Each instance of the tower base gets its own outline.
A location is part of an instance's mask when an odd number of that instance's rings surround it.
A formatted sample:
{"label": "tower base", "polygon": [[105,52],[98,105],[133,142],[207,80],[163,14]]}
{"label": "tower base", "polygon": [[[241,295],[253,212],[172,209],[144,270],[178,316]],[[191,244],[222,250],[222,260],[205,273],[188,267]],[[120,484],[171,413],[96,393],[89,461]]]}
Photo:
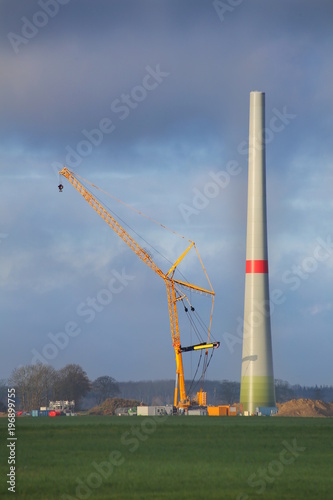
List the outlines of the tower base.
{"label": "tower base", "polygon": [[241,412],[248,411],[249,414],[254,414],[257,407],[276,407],[275,396],[274,378],[269,376],[243,376],[241,379],[241,392],[240,396],[241,408]]}

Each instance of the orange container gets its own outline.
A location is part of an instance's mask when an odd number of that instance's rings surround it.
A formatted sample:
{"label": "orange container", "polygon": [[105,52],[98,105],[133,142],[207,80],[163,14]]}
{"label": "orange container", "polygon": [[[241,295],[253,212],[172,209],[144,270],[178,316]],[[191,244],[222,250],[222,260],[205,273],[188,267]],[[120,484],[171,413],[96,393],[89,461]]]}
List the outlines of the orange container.
{"label": "orange container", "polygon": [[208,415],[211,416],[228,416],[229,414],[229,406],[227,405],[220,405],[218,406],[209,406],[207,407]]}

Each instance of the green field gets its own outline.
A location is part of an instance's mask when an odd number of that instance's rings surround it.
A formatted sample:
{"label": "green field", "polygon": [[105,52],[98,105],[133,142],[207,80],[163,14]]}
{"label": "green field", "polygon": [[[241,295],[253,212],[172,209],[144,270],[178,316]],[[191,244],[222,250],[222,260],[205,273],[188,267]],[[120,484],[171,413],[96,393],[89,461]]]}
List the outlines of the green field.
{"label": "green field", "polygon": [[[234,417],[230,418],[188,416],[160,417],[118,417],[83,416],[79,417],[36,418],[26,417],[16,418],[16,498],[21,499],[193,499],[250,499],[254,498],[283,499],[333,499],[333,455],[332,451],[333,419],[315,418],[255,418]],[[0,418],[1,456],[1,481],[0,498],[14,496],[7,489],[6,476],[8,472],[7,418]]]}

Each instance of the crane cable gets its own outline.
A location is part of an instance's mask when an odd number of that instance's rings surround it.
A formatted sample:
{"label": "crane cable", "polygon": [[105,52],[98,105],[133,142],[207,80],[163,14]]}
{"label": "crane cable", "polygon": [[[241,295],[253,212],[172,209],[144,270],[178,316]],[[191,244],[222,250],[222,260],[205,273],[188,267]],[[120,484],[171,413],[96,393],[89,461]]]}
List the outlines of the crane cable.
{"label": "crane cable", "polygon": [[193,386],[195,377],[197,373],[199,367],[200,361],[201,363],[202,351],[201,353],[197,368],[195,375],[192,381],[189,389],[188,394],[190,394],[192,390],[195,391],[200,381],[204,382],[204,377],[210,363],[213,355],[214,353],[214,349],[213,349],[210,356],[209,360],[207,361],[205,365],[205,360],[204,362],[203,371],[200,378],[197,380],[194,386],[193,388]]}
{"label": "crane cable", "polygon": [[[73,176],[79,178],[84,186],[85,183],[103,193],[107,196],[126,207],[135,213],[144,217],[152,222],[157,225],[183,239],[187,239],[183,235],[173,230],[140,211],[99,187],[76,173],[71,172]],[[152,250],[158,254],[167,262],[172,265],[173,263],[150,243],[144,238],[139,234],[103,201],[95,195],[96,199],[110,211],[113,215],[133,232],[137,236],[149,246]],[[211,287],[211,284],[200,256],[194,242],[194,247],[198,256],[199,260],[207,279]],[[181,275],[185,282],[190,283],[183,273],[177,267],[177,271]],[[189,243],[193,243],[192,240],[188,240]]]}
{"label": "crane cable", "polygon": [[[111,213],[115,216],[115,218],[119,221],[131,231],[139,238],[145,243],[155,252],[158,254],[170,264],[174,264],[164,255],[152,245],[123,219],[108,205],[97,196],[95,194],[94,196],[99,202],[103,206]],[[97,186],[88,181],[79,175],[75,174],[75,176],[80,178],[84,186],[84,182],[86,182],[93,187],[97,189],[112,198],[116,201],[131,209],[135,212],[140,213],[140,212],[108,193]],[[157,224],[159,224],[158,222],[151,219],[153,221]],[[143,214],[139,214],[149,218]],[[163,227],[161,223],[160,225]]]}
{"label": "crane cable", "polygon": [[208,334],[212,339],[214,341],[216,341],[216,339],[204,322],[196,310],[193,310],[194,314],[197,320],[204,332]]}
{"label": "crane cable", "polygon": [[[203,342],[204,340],[201,335],[199,329],[194,320],[192,316],[189,312],[189,309],[185,305],[182,299],[184,310],[192,328],[200,342]],[[206,349],[206,354],[203,363],[202,373],[200,377],[195,384],[194,389],[196,388],[200,381],[204,382],[205,375],[214,353],[214,349],[213,349],[209,358],[207,358],[208,351]],[[202,358],[203,351],[200,351],[200,355],[195,373],[191,382],[188,392],[190,396],[192,389]],[[202,329],[209,333],[210,333],[202,320],[198,314],[192,306],[190,308],[191,312],[193,312],[195,317],[199,323]],[[213,335],[210,336],[215,340]]]}
{"label": "crane cable", "polygon": [[191,326],[197,337],[200,342],[204,342],[204,340],[200,332],[198,327],[195,322],[188,310],[186,307],[185,311],[187,318]]}
{"label": "crane cable", "polygon": [[[128,208],[139,215],[144,217],[163,228],[181,238],[185,240],[184,236],[164,225],[116,197],[79,175],[75,173],[72,174],[81,180],[82,184],[86,183],[101,192],[117,202]],[[119,220],[151,248],[170,264],[172,264],[172,262],[139,234],[127,223],[113,210],[99,198],[95,195],[96,199],[103,205]],[[190,307],[203,331],[209,335],[212,334],[211,333],[199,315],[191,304],[186,295],[185,296],[190,306]],[[198,341],[203,342],[204,340],[200,333],[199,329],[195,323],[191,315],[186,314],[191,326],[196,334]],[[210,284],[209,280],[197,249],[195,248],[200,261],[209,283]],[[193,381],[197,373],[201,361],[202,353],[201,351],[198,365],[194,376]],[[183,274],[179,269],[177,269],[183,278],[188,282],[187,278]],[[188,312],[187,308],[184,306],[186,313]],[[206,371],[208,364],[205,370],[203,366],[203,371]],[[187,240],[191,243],[193,241]],[[213,334],[211,335],[214,340]]]}
{"label": "crane cable", "polygon": [[[155,224],[160,226],[170,232],[183,239],[187,239],[186,237],[168,227],[168,226],[164,225],[158,221],[140,211],[136,209],[132,206],[124,202],[91,182],[75,173],[75,177],[77,177],[91,186],[96,189],[100,191],[109,197],[128,208],[132,211],[146,218],[151,221]],[[189,243],[192,243],[192,240],[188,240]]]}
{"label": "crane cable", "polygon": [[[200,334],[199,327],[200,327],[203,332],[211,337],[213,341],[216,341],[216,339],[200,316],[196,310],[191,304],[189,301],[190,311],[193,312],[194,317],[194,320],[191,314],[189,314],[189,308],[185,306],[184,302],[183,298],[182,301],[185,313],[188,320],[191,326],[195,332],[199,341],[203,342],[204,340]],[[195,321],[196,319],[197,323],[196,325]],[[186,299],[188,300],[187,296]]]}
{"label": "crane cable", "polygon": [[[195,373],[191,382],[191,384],[188,390],[188,395],[190,395],[192,390],[192,387],[195,381],[195,378],[197,374],[201,361],[202,356],[202,352],[201,350],[199,359]],[[196,387],[199,381],[197,381],[195,385],[195,387]]]}

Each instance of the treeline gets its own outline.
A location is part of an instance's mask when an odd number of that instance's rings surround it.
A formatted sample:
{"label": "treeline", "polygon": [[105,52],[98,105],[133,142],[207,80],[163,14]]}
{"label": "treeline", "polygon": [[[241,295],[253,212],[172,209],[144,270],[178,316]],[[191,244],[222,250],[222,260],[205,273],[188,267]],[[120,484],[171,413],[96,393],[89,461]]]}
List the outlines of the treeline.
{"label": "treeline", "polygon": [[291,385],[287,382],[282,380],[277,379],[275,382],[276,400],[280,403],[288,401],[292,399],[298,399],[303,398],[315,400],[321,400],[327,402],[333,402],[333,386],[327,386],[319,385],[311,386]]}
{"label": "treeline", "polygon": [[[51,366],[38,363],[34,365],[27,365],[14,369],[8,381],[0,380],[0,411],[6,411],[7,393],[7,387],[16,387],[16,409],[29,412],[42,406],[48,406],[50,400],[74,400],[76,409],[88,409],[100,404],[108,398],[119,397],[126,399],[134,399],[149,405],[156,405],[173,404],[175,384],[174,380],[167,380],[130,382],[117,382],[108,374],[91,381],[81,366],[76,364],[70,364],[57,371]],[[322,400],[328,402],[333,402],[333,386],[317,386],[307,387],[299,385],[291,385],[287,382],[282,380],[275,380],[276,401],[280,403],[294,399],[304,398]],[[218,381],[212,381],[206,380],[202,386],[203,390],[207,392],[207,403],[212,405],[238,403],[240,395],[240,383],[228,380]],[[192,386],[190,381],[186,381],[187,392],[191,399],[195,397],[201,386],[200,382]]]}
{"label": "treeline", "polygon": [[[172,380],[157,380],[159,381],[119,382],[117,384],[122,398],[139,400],[150,405],[173,404],[175,382]],[[294,399],[304,398],[311,399],[319,399],[328,402],[333,401],[333,386],[313,386],[309,387],[298,385],[291,385],[285,381],[276,379],[275,383],[276,401],[280,403]],[[206,380],[203,385],[203,390],[207,392],[207,402],[214,405],[239,403],[240,394],[240,383],[228,380],[218,381],[212,381]],[[186,380],[186,387],[190,397],[195,397],[196,393],[200,388],[200,383],[191,388],[191,382]]]}
{"label": "treeline", "polygon": [[8,381],[1,381],[0,386],[0,411],[6,411],[7,393],[7,387],[14,387],[16,390],[16,410],[20,410],[30,412],[34,409],[49,405],[50,400],[74,400],[76,410],[82,408],[82,403],[89,394],[92,405],[99,404],[109,397],[113,397],[119,395],[119,389],[117,383],[112,377],[106,376],[98,377],[95,381],[90,381],[86,373],[79,364],[69,364],[60,370],[56,370],[49,365],[38,363],[37,364],[24,366],[14,369]]}
{"label": "treeline", "polygon": [[[143,401],[148,404],[173,404],[173,399],[175,383],[173,380],[161,381],[119,382],[118,381],[121,397]],[[280,403],[295,399],[303,398],[321,400],[327,402],[333,402],[333,386],[311,386],[291,385],[286,381],[275,379],[276,402]],[[240,383],[228,380],[218,381],[212,381],[206,380],[203,385],[203,390],[207,392],[207,402],[214,405],[238,403],[240,395]],[[200,383],[190,391],[190,396],[194,397],[200,388]],[[190,381],[186,381],[186,386],[188,392],[190,388]]]}

